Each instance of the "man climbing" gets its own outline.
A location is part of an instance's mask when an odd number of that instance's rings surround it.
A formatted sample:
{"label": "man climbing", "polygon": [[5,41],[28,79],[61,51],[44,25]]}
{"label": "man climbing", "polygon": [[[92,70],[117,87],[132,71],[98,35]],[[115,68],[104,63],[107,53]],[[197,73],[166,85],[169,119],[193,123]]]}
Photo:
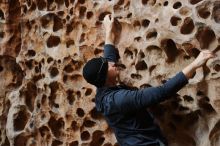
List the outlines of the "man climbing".
{"label": "man climbing", "polygon": [[164,146],[168,145],[167,141],[164,136],[163,136],[159,127],[155,122],[154,118],[146,109],[152,105],[158,104],[163,101],[170,97],[177,92],[182,88],[188,83],[188,79],[191,78],[197,68],[198,68],[205,64],[207,60],[215,56],[211,51],[207,50],[201,51],[197,58],[190,64],[161,86],[156,87],[152,87],[140,89],[132,89],[126,86],[117,85],[117,78],[119,74],[116,64],[119,58],[119,54],[114,46],[116,37],[115,32],[114,18],[110,18],[110,15],[106,15],[103,22],[105,28],[106,34],[104,49],[104,57],[94,58],[88,61],[85,65],[83,69],[83,75],[86,81],[91,84],[97,86],[97,91],[95,99],[97,111],[101,112],[105,116],[106,120],[109,125],[113,130],[116,136],[118,143],[122,146]]}

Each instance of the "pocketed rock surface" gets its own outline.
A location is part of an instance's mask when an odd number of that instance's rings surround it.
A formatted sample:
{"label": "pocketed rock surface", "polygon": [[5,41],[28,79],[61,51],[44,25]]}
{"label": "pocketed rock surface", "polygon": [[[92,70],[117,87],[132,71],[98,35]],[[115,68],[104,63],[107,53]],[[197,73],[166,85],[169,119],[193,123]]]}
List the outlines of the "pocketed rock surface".
{"label": "pocketed rock surface", "polygon": [[104,119],[95,109],[94,96],[97,89],[85,82],[82,76],[83,65],[91,58],[101,56],[103,52],[105,33],[102,23],[105,15],[112,13],[119,21],[118,28],[121,28],[121,34],[117,36],[117,47],[121,56],[120,60],[121,66],[120,81],[131,86],[141,88],[161,85],[194,60],[201,50],[208,49],[216,53],[217,57],[208,61],[202,68],[197,69],[195,76],[190,80],[188,85],[167,101],[149,108],[155,116],[171,146],[220,146],[220,0],[186,0],[182,1],[172,0],[167,1],[163,0],[35,0],[0,0],[0,129],[0,146],[109,146],[114,146],[118,145],[111,129],[106,123]]}

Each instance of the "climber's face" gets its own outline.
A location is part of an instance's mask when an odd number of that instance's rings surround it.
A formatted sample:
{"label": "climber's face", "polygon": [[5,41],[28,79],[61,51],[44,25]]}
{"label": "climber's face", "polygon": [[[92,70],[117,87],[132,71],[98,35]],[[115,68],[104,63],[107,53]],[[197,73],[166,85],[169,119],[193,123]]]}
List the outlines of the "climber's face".
{"label": "climber's face", "polygon": [[107,82],[110,83],[112,86],[112,84],[116,84],[117,83],[117,79],[119,74],[119,71],[117,67],[116,63],[112,62],[108,62],[108,67]]}

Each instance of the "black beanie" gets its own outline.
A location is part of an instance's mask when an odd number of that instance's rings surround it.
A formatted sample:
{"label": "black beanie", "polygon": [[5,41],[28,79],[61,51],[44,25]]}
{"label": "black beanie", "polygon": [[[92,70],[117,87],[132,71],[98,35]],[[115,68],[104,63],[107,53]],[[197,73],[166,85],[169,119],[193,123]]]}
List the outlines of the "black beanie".
{"label": "black beanie", "polygon": [[96,86],[96,87],[100,87],[104,86],[107,76],[108,68],[108,63],[106,59],[102,57],[98,58],[94,58],[88,61],[83,68],[83,76],[87,82]]}

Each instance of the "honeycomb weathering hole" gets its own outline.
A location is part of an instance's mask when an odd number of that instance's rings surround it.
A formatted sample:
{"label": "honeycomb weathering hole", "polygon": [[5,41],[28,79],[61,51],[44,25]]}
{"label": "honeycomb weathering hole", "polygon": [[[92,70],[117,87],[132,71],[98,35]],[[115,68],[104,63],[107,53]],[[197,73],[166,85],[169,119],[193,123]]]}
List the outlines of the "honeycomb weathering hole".
{"label": "honeycomb weathering hole", "polygon": [[147,41],[149,39],[155,39],[157,36],[157,31],[155,30],[153,30],[147,34],[146,37]]}
{"label": "honeycomb weathering hole", "polygon": [[216,23],[220,23],[220,1],[215,1],[212,13],[212,17],[213,17]]}
{"label": "honeycomb weathering hole", "polygon": [[14,119],[13,124],[14,122],[14,127],[15,131],[20,131],[24,129],[30,117],[30,113],[28,113],[26,108],[25,106],[21,106],[19,107],[19,111],[18,113],[14,115]]}
{"label": "honeycomb weathering hole", "polygon": [[70,143],[69,146],[78,146],[79,144],[79,142],[78,141],[74,141]]}
{"label": "honeycomb weathering hole", "polygon": [[98,19],[99,21],[103,21],[105,16],[109,14],[111,14],[111,13],[107,11],[108,12],[104,12],[99,15]]}
{"label": "honeycomb weathering hole", "polygon": [[181,21],[181,18],[176,16],[172,16],[170,20],[170,21],[173,26],[177,26]]}
{"label": "honeycomb weathering hole", "polygon": [[104,134],[104,132],[99,130],[97,130],[93,132],[92,136],[92,140],[90,144],[90,146],[100,146],[104,143],[105,139],[103,136]]}
{"label": "honeycomb weathering hole", "polygon": [[201,48],[204,49],[206,48],[206,50],[209,46],[216,38],[214,31],[210,28],[208,27],[202,27],[198,28],[198,30],[196,34],[196,39],[199,41],[200,45]]}
{"label": "honeycomb weathering hole", "polygon": [[198,3],[203,0],[189,0],[192,5],[193,3],[193,5]]}
{"label": "honeycomb weathering hole", "polygon": [[85,2],[85,0],[79,0],[77,1],[81,4],[84,4]]}
{"label": "honeycomb weathering hole", "polygon": [[57,36],[53,36],[51,35],[47,40],[47,46],[50,48],[55,47],[59,45],[61,41],[59,37]]}
{"label": "honeycomb weathering hole", "polygon": [[220,64],[216,64],[214,67],[214,69],[215,71],[220,72]]}
{"label": "honeycomb weathering hole", "polygon": [[64,143],[58,140],[53,140],[52,145],[53,146],[60,146]]}
{"label": "honeycomb weathering hole", "polygon": [[165,52],[167,56],[167,62],[171,62],[175,61],[176,58],[178,54],[178,50],[175,43],[172,39],[165,39],[161,41],[161,45]]}
{"label": "honeycomb weathering hole", "polygon": [[84,110],[81,108],[77,108],[77,111],[76,112],[79,117],[83,117],[85,114]]}
{"label": "honeycomb weathering hole", "polygon": [[63,23],[62,19],[55,15],[54,16],[54,20],[53,31],[55,32],[63,28]]}
{"label": "honeycomb weathering hole", "polygon": [[189,17],[186,17],[184,20],[183,25],[181,27],[180,32],[183,34],[188,34],[192,33],[192,32],[194,29],[194,24],[193,20]]}
{"label": "honeycomb weathering hole", "polygon": [[205,8],[200,8],[198,11],[199,16],[205,19],[207,19],[210,15],[212,13],[208,12],[210,11]]}
{"label": "honeycomb weathering hole", "polygon": [[80,18],[84,18],[87,8],[85,6],[81,6],[79,12]]}
{"label": "honeycomb weathering hole", "polygon": [[151,21],[147,19],[143,19],[145,20],[142,20],[142,26],[144,27],[148,27],[150,22]]}
{"label": "honeycomb weathering hole", "polygon": [[93,16],[93,12],[92,11],[88,11],[86,17],[88,19],[89,19]]}
{"label": "honeycomb weathering hole", "polygon": [[62,137],[62,131],[64,127],[65,124],[62,118],[60,118],[57,120],[52,116],[49,121],[48,124],[51,130],[55,137],[60,138],[61,135]]}
{"label": "honeycomb weathering hole", "polygon": [[175,4],[174,2],[173,8],[176,9],[180,8],[182,5],[182,3],[180,2],[176,2]]}
{"label": "honeycomb weathering hole", "polygon": [[148,68],[146,63],[143,59],[142,61],[139,61],[135,66],[136,70],[146,70]]}
{"label": "honeycomb weathering hole", "polygon": [[90,133],[87,131],[83,131],[81,134],[81,139],[84,141],[89,140],[90,136]]}
{"label": "honeycomb weathering hole", "polygon": [[83,126],[87,127],[91,127],[95,126],[96,122],[89,120],[84,120],[83,125]]}

